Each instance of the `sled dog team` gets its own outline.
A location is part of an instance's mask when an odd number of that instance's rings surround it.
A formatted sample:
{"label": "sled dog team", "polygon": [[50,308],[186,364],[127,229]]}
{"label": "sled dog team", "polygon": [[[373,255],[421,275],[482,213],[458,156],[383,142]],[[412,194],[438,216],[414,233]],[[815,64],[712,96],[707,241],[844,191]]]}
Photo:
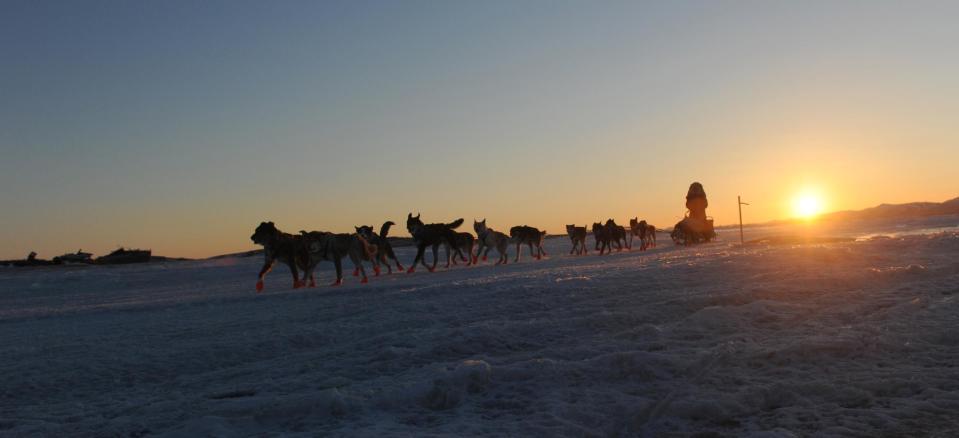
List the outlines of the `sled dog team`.
{"label": "sled dog team", "polygon": [[[264,247],[265,262],[259,273],[256,289],[259,293],[264,287],[263,279],[278,260],[289,266],[293,277],[293,288],[316,286],[314,271],[319,263],[324,261],[333,262],[336,272],[336,279],[332,286],[343,284],[342,259],[348,256],[354,268],[353,276],[361,276],[361,283],[369,282],[363,262],[371,263],[375,275],[379,275],[383,264],[391,274],[393,262],[400,272],[404,269],[386,236],[394,222],[388,221],[382,225],[378,234],[369,226],[355,227],[356,233],[335,233],[320,231],[301,231],[296,235],[282,232],[271,222],[262,222],[255,230],[250,240]],[[537,259],[547,255],[543,247],[546,232],[526,225],[512,227],[508,235],[487,227],[486,220],[474,221],[473,227],[476,235],[454,231],[465,221],[461,218],[449,223],[423,223],[418,215],[408,214],[406,226],[417,248],[416,257],[406,272],[413,273],[418,263],[433,273],[439,260],[438,251],[440,246],[445,248],[447,268],[458,263],[457,259],[468,265],[476,265],[480,259],[486,261],[491,250],[495,249],[499,257],[495,265],[507,264],[507,252],[510,242],[516,245],[515,263],[519,261],[521,246],[527,245],[531,255]],[[628,231],[610,218],[605,224],[594,223],[592,229],[596,242],[595,248],[600,254],[611,253],[614,244],[618,251],[631,248],[634,237],[639,239],[641,251],[656,245],[655,227],[633,217]],[[566,229],[573,246],[569,254],[586,255],[586,228],[567,224]],[[431,249],[433,260],[432,266],[427,265],[424,255],[427,248]]]}

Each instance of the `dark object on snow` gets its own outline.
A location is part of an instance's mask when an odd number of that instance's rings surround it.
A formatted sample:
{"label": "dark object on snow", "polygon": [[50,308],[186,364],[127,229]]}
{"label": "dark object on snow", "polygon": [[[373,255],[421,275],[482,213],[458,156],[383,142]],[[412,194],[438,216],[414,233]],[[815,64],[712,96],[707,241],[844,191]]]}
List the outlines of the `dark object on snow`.
{"label": "dark object on snow", "polygon": [[46,266],[57,264],[59,264],[59,262],[41,259],[38,259],[36,252],[30,252],[26,259],[16,260],[12,260],[0,261],[0,265],[8,266],[21,267]]}
{"label": "dark object on snow", "polygon": [[142,263],[149,262],[151,258],[152,250],[126,249],[122,247],[105,256],[98,257],[95,262],[98,264],[121,264]]}
{"label": "dark object on snow", "polygon": [[690,185],[686,198],[686,205],[687,211],[686,216],[682,221],[678,222],[671,233],[671,237],[676,244],[682,244],[686,245],[705,242],[708,242],[716,237],[712,218],[706,216],[705,210],[708,206],[708,201],[703,187],[699,182],[695,182]]}
{"label": "dark object on snow", "polygon": [[92,254],[81,251],[83,250],[79,250],[75,253],[69,253],[59,256],[53,258],[53,263],[77,263],[88,264],[93,263]]}

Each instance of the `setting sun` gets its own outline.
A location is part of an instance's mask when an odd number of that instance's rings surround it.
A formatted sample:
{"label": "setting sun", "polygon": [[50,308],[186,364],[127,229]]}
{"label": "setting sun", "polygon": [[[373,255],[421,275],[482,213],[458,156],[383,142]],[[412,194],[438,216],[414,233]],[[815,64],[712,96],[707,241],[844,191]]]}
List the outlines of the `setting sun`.
{"label": "setting sun", "polygon": [[806,193],[800,195],[795,199],[793,208],[794,210],[794,215],[800,218],[811,218],[816,216],[822,212],[823,205],[820,197],[815,195]]}

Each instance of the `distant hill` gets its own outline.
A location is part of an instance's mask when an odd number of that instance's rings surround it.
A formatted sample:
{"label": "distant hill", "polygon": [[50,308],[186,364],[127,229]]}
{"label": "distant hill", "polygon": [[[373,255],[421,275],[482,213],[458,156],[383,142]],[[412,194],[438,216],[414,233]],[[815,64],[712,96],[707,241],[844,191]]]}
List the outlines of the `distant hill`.
{"label": "distant hill", "polygon": [[902,204],[884,204],[874,207],[856,211],[842,211],[821,215],[820,220],[837,221],[866,220],[900,218],[916,218],[943,215],[959,214],[959,197],[939,203],[931,202],[917,202]]}
{"label": "distant hill", "polygon": [[[959,215],[959,197],[939,203],[931,202],[917,202],[902,204],[885,204],[861,210],[851,210],[821,214],[816,220],[841,222],[886,219],[895,219],[918,218],[943,215]],[[776,225],[794,223],[802,221],[801,219],[785,219],[759,223],[747,224],[752,226],[761,225]],[[726,224],[715,227],[722,230],[738,228],[738,224]]]}

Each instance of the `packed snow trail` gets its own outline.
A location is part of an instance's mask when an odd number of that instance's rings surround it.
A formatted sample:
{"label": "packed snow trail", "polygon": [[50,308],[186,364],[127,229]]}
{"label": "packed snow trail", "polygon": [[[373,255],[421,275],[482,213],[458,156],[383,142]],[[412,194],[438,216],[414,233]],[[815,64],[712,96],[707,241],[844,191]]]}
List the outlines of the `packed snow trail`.
{"label": "packed snow trail", "polygon": [[[253,288],[261,257],[141,265],[0,271],[0,435],[95,436],[244,436],[275,433],[312,435],[681,436],[700,431],[732,436],[879,436],[959,434],[959,233],[947,232],[823,245],[775,246],[714,244],[685,248],[664,245],[651,251],[568,257],[569,240],[548,239],[549,259],[495,267],[487,265],[375,277],[365,286],[350,276],[342,288],[290,289],[289,274],[279,267],[267,279],[265,293],[257,295]],[[400,250],[401,260],[412,260],[410,249]],[[332,278],[328,263],[320,278]]]}

